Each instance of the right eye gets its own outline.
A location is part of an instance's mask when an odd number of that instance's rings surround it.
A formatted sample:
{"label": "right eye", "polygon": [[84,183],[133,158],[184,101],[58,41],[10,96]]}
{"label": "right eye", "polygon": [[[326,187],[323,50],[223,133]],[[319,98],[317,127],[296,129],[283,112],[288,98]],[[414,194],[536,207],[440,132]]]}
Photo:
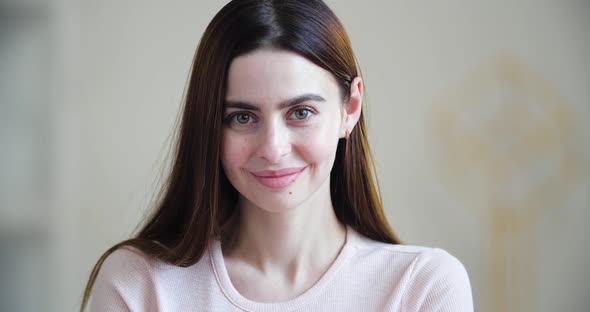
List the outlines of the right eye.
{"label": "right eye", "polygon": [[244,112],[235,112],[226,117],[225,121],[229,124],[242,125],[247,125],[252,123],[255,122],[254,118],[250,113]]}
{"label": "right eye", "polygon": [[239,113],[234,116],[234,120],[238,123],[241,124],[247,124],[251,121],[252,117],[248,114],[244,113]]}

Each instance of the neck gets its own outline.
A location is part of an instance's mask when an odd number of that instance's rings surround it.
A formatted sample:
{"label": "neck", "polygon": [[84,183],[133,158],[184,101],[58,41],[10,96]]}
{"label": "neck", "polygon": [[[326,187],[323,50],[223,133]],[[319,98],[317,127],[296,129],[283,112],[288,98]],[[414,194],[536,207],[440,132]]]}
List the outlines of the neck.
{"label": "neck", "polygon": [[271,275],[279,274],[294,282],[300,277],[312,272],[325,271],[336,258],[346,239],[346,229],[337,219],[332,206],[329,191],[329,182],[327,192],[320,190],[316,193],[328,195],[320,196],[313,196],[304,203],[287,211],[275,212],[269,212],[242,200],[239,205],[240,213],[239,225],[236,230],[234,242],[224,252],[228,258],[238,259],[257,269],[260,273]]}

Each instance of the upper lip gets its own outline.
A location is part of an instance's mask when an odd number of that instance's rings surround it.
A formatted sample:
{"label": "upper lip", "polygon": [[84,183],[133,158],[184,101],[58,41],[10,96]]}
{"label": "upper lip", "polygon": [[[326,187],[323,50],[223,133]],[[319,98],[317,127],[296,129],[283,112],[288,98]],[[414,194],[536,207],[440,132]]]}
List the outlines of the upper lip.
{"label": "upper lip", "polygon": [[255,176],[264,178],[279,177],[290,175],[297,173],[306,168],[304,167],[298,167],[294,168],[288,168],[276,170],[265,170],[250,172]]}

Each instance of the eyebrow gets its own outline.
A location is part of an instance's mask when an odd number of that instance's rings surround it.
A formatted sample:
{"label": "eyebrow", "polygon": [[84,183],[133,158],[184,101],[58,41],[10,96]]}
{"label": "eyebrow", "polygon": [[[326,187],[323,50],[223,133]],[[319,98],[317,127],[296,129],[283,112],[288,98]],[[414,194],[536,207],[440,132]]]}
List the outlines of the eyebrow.
{"label": "eyebrow", "polygon": [[[303,102],[309,101],[322,102],[326,101],[322,96],[315,94],[304,94],[282,102],[277,106],[281,109],[294,106]],[[260,111],[260,108],[254,104],[249,103],[241,101],[224,101],[224,109],[231,108],[237,108],[255,111]]]}

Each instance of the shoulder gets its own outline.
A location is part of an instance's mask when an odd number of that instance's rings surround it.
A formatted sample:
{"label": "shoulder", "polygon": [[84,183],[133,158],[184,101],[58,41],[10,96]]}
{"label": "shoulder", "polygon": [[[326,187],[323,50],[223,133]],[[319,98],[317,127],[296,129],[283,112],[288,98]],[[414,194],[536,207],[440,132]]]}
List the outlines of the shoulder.
{"label": "shoulder", "polygon": [[411,245],[393,244],[386,243],[375,241],[358,233],[354,232],[355,240],[355,245],[357,257],[369,258],[380,261],[386,262],[395,262],[397,266],[407,268],[411,266],[415,266],[418,263],[432,261],[437,262],[447,260],[454,257],[442,249],[422,246]]}
{"label": "shoulder", "polygon": [[97,276],[95,284],[92,290],[90,302],[90,311],[160,311],[164,308],[173,311],[183,311],[190,310],[189,306],[205,302],[215,280],[208,249],[199,261],[189,266],[178,266],[155,259],[132,247],[122,247],[110,254],[105,260]]}
{"label": "shoulder", "polygon": [[411,265],[409,272],[407,286],[401,305],[407,307],[403,310],[450,311],[473,311],[473,305],[471,288],[469,278],[466,270],[462,263],[454,256],[442,249],[438,248],[425,248],[414,260]]}
{"label": "shoulder", "polygon": [[421,246],[381,243],[358,234],[356,239],[357,257],[370,258],[374,260],[386,263],[390,263],[394,262],[402,269],[409,272],[415,277],[419,275],[423,277],[427,276],[433,278],[436,276],[449,275],[467,278],[467,273],[463,265],[459,260],[444,249]]}
{"label": "shoulder", "polygon": [[92,291],[91,306],[90,304],[91,311],[102,311],[114,308],[121,310],[141,310],[148,311],[157,306],[156,293],[156,280],[154,276],[154,265],[153,260],[148,259],[141,251],[131,247],[123,247],[116,250],[107,257],[102,264],[96,278]]}
{"label": "shoulder", "polygon": [[140,251],[132,247],[123,247],[116,250],[106,258],[101,267],[97,277],[97,283],[101,281],[107,281],[111,283],[122,284],[126,284],[132,282],[137,282],[141,281],[146,282],[153,279],[153,261]]}
{"label": "shoulder", "polygon": [[421,310],[434,311],[473,311],[473,305],[471,288],[469,278],[466,270],[462,263],[454,256],[442,249],[434,248],[426,251],[417,256],[412,266],[407,289],[404,296],[403,305],[414,308],[419,306]]}
{"label": "shoulder", "polygon": [[121,247],[112,252],[105,260],[102,267],[106,271],[107,269],[111,270],[115,270],[119,268],[133,268],[139,266],[148,266],[148,259],[146,255],[141,251],[133,247],[125,246],[126,247]]}
{"label": "shoulder", "polygon": [[388,244],[374,241],[360,235],[356,253],[357,263],[361,261],[365,270],[368,265],[378,278],[383,280],[383,286],[392,289],[393,293],[389,295],[400,299],[401,311],[473,311],[472,293],[469,279],[466,269],[459,259],[443,249],[420,246]]}
{"label": "shoulder", "polygon": [[420,247],[424,248],[422,252],[416,256],[411,266],[411,282],[419,287],[427,288],[434,285],[438,287],[444,286],[447,288],[463,287],[471,289],[467,272],[463,264],[454,256],[445,250],[438,248],[430,248]]}

